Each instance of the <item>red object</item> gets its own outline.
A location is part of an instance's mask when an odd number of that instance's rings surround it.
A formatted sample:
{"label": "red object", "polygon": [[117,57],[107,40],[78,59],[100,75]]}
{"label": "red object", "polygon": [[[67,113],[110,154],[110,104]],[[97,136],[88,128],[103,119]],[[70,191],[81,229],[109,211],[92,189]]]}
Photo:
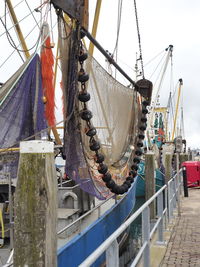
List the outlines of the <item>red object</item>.
{"label": "red object", "polygon": [[45,105],[45,114],[48,124],[48,126],[54,126],[55,124],[55,111],[54,113],[55,105],[55,96],[54,79],[54,75],[53,70],[54,60],[50,42],[50,37],[48,37],[45,42],[45,45],[42,50],[41,55],[42,78],[44,96],[46,97],[47,101]]}
{"label": "red object", "polygon": [[182,163],[182,167],[186,167],[187,183],[188,187],[195,187],[200,186],[200,161],[187,161]]}

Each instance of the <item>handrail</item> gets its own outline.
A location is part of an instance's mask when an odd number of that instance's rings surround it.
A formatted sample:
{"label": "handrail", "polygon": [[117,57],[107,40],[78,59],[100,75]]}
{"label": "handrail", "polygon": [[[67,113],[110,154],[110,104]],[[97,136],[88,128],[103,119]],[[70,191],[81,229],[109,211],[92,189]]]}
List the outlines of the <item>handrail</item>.
{"label": "handrail", "polygon": [[[173,193],[173,195],[171,191],[173,185],[180,187],[181,184],[178,180],[177,184],[175,179],[180,177],[176,174],[173,178],[169,180],[169,182],[160,189],[148,200],[128,219],[106,240],[89,256],[78,266],[81,267],[85,267],[89,266],[97,260],[99,256],[112,246],[113,242],[117,240],[117,239],[130,225],[140,214],[143,214],[145,218],[145,210],[147,210],[148,212],[146,213],[149,219],[149,216],[149,205],[161,195],[160,199],[162,202],[162,210],[160,215],[158,219],[151,232],[148,233],[149,237],[148,241],[145,239],[141,248],[140,249],[131,266],[135,266],[138,262],[145,251],[145,250],[149,245],[148,243],[152,237],[157,228],[161,225],[161,232],[163,229],[163,217],[167,215],[167,211],[170,207],[170,211],[171,210],[174,203],[174,199],[176,202],[176,197],[178,192],[179,191],[175,189]],[[169,195],[168,196],[169,202],[166,201],[166,198],[164,198],[165,208],[164,210],[163,205],[163,192],[164,192]],[[118,251],[115,251],[113,255],[118,255]],[[172,214],[169,214],[169,220],[171,215]],[[150,263],[147,263],[148,267]],[[162,231],[161,234],[163,235]],[[147,262],[146,260],[145,263]]]}

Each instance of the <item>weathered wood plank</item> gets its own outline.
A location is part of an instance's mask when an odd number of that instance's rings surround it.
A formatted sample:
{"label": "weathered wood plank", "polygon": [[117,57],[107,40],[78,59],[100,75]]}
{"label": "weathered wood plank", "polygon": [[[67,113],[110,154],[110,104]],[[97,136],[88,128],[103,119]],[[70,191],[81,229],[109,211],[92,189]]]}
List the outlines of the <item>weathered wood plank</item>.
{"label": "weathered wood plank", "polygon": [[[155,157],[154,153],[150,152],[149,152],[145,154],[145,199],[146,201],[150,198],[155,194]],[[150,206],[150,218],[153,219],[155,218],[155,203],[153,202]]]}
{"label": "weathered wood plank", "polygon": [[166,152],[165,157],[165,165],[164,163],[165,167],[165,184],[169,183],[168,182],[172,177],[172,154],[170,152]]}
{"label": "weathered wood plank", "polygon": [[20,143],[20,156],[17,186],[15,196],[15,224],[14,231],[15,235],[14,250],[14,266],[44,267],[53,267],[57,266],[57,236],[56,232],[57,214],[57,187],[54,162],[53,143],[45,141],[29,141]]}

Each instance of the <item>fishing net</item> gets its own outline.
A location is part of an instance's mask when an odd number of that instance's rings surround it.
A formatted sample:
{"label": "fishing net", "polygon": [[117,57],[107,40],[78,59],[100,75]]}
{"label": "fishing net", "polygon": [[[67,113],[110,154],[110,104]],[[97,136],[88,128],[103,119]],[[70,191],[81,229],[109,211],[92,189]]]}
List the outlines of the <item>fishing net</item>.
{"label": "fishing net", "polygon": [[[88,103],[88,109],[92,111],[93,116],[92,121],[93,125],[97,130],[98,141],[101,143],[101,152],[105,157],[105,162],[108,166],[113,178],[118,184],[122,184],[129,171],[129,163],[133,152],[138,122],[138,109],[137,96],[133,89],[126,87],[117,81],[101,67],[95,59],[90,56],[87,62],[86,70],[90,75],[87,89],[91,96],[91,99]],[[94,154],[89,148],[89,139],[84,132],[87,127],[86,122],[82,120],[80,121],[81,129],[81,135],[84,153],[85,157],[94,181],[96,187],[101,189],[101,193],[105,185],[102,180],[102,177],[97,170],[98,164],[95,163]],[[79,110],[83,109],[80,103]]]}
{"label": "fishing net", "polygon": [[[7,152],[7,148],[15,147],[19,147],[19,142],[31,136],[33,137],[29,139],[35,139],[35,134],[46,128],[46,123],[44,119],[44,105],[42,101],[42,87],[40,59],[38,55],[35,55],[28,60],[0,89],[0,125],[1,129],[0,148],[6,148],[2,152],[0,160],[3,164],[0,170],[4,173],[6,172],[11,174],[11,178],[16,178],[17,172],[18,160],[19,156],[15,153],[14,158],[11,152]],[[36,137],[41,138],[40,133]]]}
{"label": "fishing net", "polygon": [[[124,86],[118,82],[99,65],[95,59],[89,57],[85,67],[90,75],[89,81],[87,85],[88,91],[91,95],[91,100],[89,101],[88,108],[93,114],[92,123],[97,130],[97,135],[98,139],[101,143],[101,151],[105,156],[110,171],[113,175],[115,180],[118,184],[122,183],[124,178],[128,175],[129,160],[132,154],[135,140],[138,118],[138,109],[137,96],[133,89]],[[83,108],[77,98],[79,84],[77,82],[77,60],[76,56],[78,53],[77,49],[78,45],[74,43],[76,33],[71,30],[70,35],[71,38],[67,38],[65,29],[60,20],[59,29],[59,33],[61,40],[60,52],[62,71],[63,76],[62,81],[64,93],[64,108],[66,117],[65,120],[64,151],[66,156],[66,171],[70,178],[74,179],[81,187],[85,191],[101,199],[107,198],[111,194],[109,189],[105,185],[100,175],[97,170],[97,165],[94,159],[94,153],[89,148],[89,139],[85,134],[86,123],[80,119],[79,112]],[[64,49],[69,46],[69,50]]]}

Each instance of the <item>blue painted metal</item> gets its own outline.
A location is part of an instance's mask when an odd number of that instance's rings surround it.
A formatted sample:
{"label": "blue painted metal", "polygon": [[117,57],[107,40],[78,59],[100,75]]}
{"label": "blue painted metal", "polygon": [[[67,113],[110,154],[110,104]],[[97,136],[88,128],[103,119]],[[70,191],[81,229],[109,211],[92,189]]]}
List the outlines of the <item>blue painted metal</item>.
{"label": "blue painted metal", "polygon": [[[135,181],[125,197],[120,200],[110,209],[103,215],[97,220],[78,235],[74,237],[71,241],[58,250],[58,267],[64,267],[68,266],[72,267],[76,267],[86,258],[104,241],[119,227],[130,214],[134,207],[135,203],[135,197],[137,181],[138,178],[136,178]],[[91,266],[99,266],[104,260],[104,256],[102,256]]]}

